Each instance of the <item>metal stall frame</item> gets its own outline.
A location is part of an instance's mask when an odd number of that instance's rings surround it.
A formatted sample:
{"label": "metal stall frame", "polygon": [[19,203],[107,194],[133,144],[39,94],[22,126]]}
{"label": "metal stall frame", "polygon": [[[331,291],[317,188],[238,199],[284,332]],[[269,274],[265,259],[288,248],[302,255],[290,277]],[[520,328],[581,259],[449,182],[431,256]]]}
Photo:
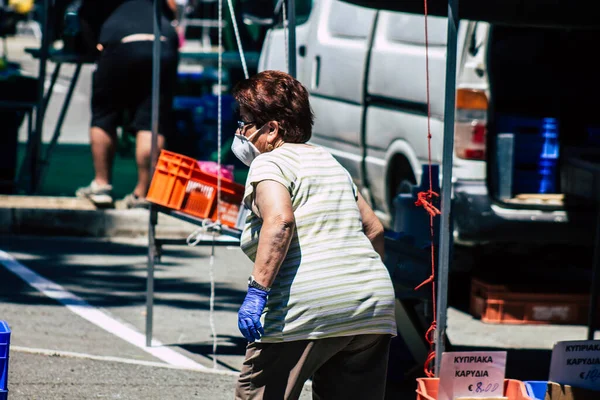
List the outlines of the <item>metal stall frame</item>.
{"label": "metal stall frame", "polygon": [[[439,248],[437,282],[437,325],[434,343],[435,349],[435,375],[439,376],[442,354],[445,348],[447,319],[449,268],[453,234],[450,227],[451,209],[451,186],[453,159],[457,57],[457,44],[458,24],[461,18],[477,20],[484,20],[495,23],[504,23],[510,21],[520,25],[532,26],[557,25],[583,27],[587,28],[600,26],[596,18],[600,9],[597,3],[587,3],[583,0],[557,0],[550,2],[542,0],[461,0],[459,9],[459,0],[340,0],[369,8],[420,14],[424,14],[424,2],[428,3],[429,15],[448,17],[447,40],[444,125],[442,172],[441,219],[439,237]],[[590,291],[587,339],[592,339],[598,326],[597,315],[600,281],[600,209],[598,212],[592,271],[593,273]],[[560,15],[560,22],[553,21],[554,15]]]}
{"label": "metal stall frame", "polygon": [[[454,137],[456,79],[457,65],[457,43],[458,25],[461,17],[459,13],[459,0],[441,0],[433,2],[433,14],[447,16],[448,20],[447,38],[445,98],[444,128],[442,170],[441,219],[439,238],[438,270],[437,277],[437,326],[434,343],[435,355],[435,375],[439,376],[441,356],[445,349],[446,336],[450,255],[452,250],[451,210],[452,176]],[[521,4],[521,9],[516,4],[517,0],[491,1],[490,9],[505,7],[504,14],[500,13],[495,17],[496,21],[511,17],[516,19],[520,24],[535,25],[543,25],[544,19],[549,15],[542,13],[529,13],[537,10],[536,5],[542,8],[542,0],[532,0],[528,7]],[[155,206],[151,206],[149,220],[148,276],[147,285],[147,314],[146,345],[151,346],[152,327],[153,287],[154,262],[157,252],[157,245],[155,231],[159,209]],[[153,84],[153,98],[152,161],[151,172],[153,172],[157,156],[158,89],[159,79],[160,41],[158,40],[160,27],[155,16],[155,44]],[[590,301],[590,309],[588,325],[588,338],[592,338],[595,332],[598,291],[600,284],[600,212],[599,215],[595,249]],[[419,4],[423,5],[423,1],[417,0],[392,1],[388,0],[341,0],[367,7],[400,11],[405,4],[408,12],[422,13]],[[296,76],[295,0],[286,0],[289,11],[289,58],[288,63],[291,75]],[[485,7],[474,7],[478,0],[460,0],[475,10],[473,14],[483,15]],[[576,18],[575,7],[571,7],[564,18],[566,24],[575,24]],[[584,20],[587,25],[597,24],[590,19],[591,12]],[[157,17],[160,10],[159,5],[161,0],[154,0]],[[506,3],[514,2],[512,10]]]}
{"label": "metal stall frame", "polygon": [[[25,51],[38,60],[37,94],[35,104],[30,104],[35,110],[35,119],[29,118],[29,126],[26,147],[26,153],[18,172],[14,187],[23,189],[27,194],[35,194],[43,180],[45,171],[52,153],[58,142],[65,120],[83,65],[94,62],[93,57],[83,55],[63,53],[62,51],[51,51],[51,39],[53,35],[53,28],[49,19],[55,15],[55,0],[41,0],[40,5],[40,20],[41,42],[39,48],[26,48]],[[58,116],[50,141],[42,155],[43,134],[45,115],[63,64],[73,64],[75,67],[70,79],[69,85]],[[47,90],[45,86],[48,69],[48,61],[53,61],[55,64]]]}
{"label": "metal stall frame", "polygon": [[[162,245],[182,245],[187,244],[187,240],[157,239],[156,234],[156,227],[160,213],[200,226],[204,223],[204,221],[186,214],[155,205],[151,203],[149,209],[147,267],[146,298],[146,327],[145,331],[147,347],[152,347],[154,295],[154,275],[155,265],[160,255]],[[160,90],[160,62],[161,56],[160,25],[161,9],[163,0],[154,0],[154,11],[153,22],[154,32],[153,55],[152,94],[152,134],[150,175],[153,176],[158,157],[158,138]],[[296,25],[295,0],[285,0],[289,11],[288,16],[289,46],[290,50],[288,55],[289,69],[289,74],[296,78],[296,38],[295,31]],[[220,231],[228,236],[232,240],[216,240],[213,234],[213,239],[200,240],[194,245],[203,246],[218,246],[239,244],[240,231],[223,226]],[[222,56],[222,49],[219,49],[220,59]],[[218,74],[223,74],[221,69]]]}

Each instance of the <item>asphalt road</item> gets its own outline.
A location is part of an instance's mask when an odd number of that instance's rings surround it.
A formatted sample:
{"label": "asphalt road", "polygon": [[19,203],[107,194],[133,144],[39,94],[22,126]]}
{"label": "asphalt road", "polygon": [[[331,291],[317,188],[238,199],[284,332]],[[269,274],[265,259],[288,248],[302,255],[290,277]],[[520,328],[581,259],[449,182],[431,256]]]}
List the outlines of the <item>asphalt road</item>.
{"label": "asphalt road", "polygon": [[236,376],[211,374],[153,366],[130,364],[119,362],[81,358],[69,356],[50,356],[13,351],[10,367],[9,399],[42,399],[46,400],[71,399],[143,399],[151,400],[176,399],[210,399],[219,400],[232,399]]}
{"label": "asphalt road", "polygon": [[[146,296],[146,249],[144,240],[91,240],[12,237],[0,239],[0,249],[8,252],[1,255],[0,278],[0,319],[8,321],[12,331],[9,385],[10,399],[86,399],[90,398],[149,399],[193,398],[214,399],[232,398],[236,377],[243,359],[245,343],[237,328],[237,310],[245,294],[246,282],[251,266],[237,248],[217,248],[213,268],[215,283],[214,327],[217,334],[217,357],[214,363],[210,308],[210,248],[167,247],[161,263],[156,267],[153,347],[145,348]],[[310,398],[308,386],[304,398]]]}
{"label": "asphalt road", "polygon": [[[156,266],[153,347],[145,347],[146,311],[146,239],[115,239],[111,240],[12,236],[0,238],[0,319],[8,321],[12,331],[9,387],[12,399],[83,399],[104,397],[124,399],[157,398],[191,398],[218,399],[232,397],[236,374],[242,364],[245,342],[237,328],[237,311],[246,292],[246,280],[252,265],[238,248],[217,247],[211,269],[210,248],[166,247],[160,264]],[[453,350],[505,349],[509,351],[507,377],[524,380],[547,379],[551,348],[557,340],[585,339],[585,326],[519,326],[483,324],[458,308],[449,308],[448,333]],[[415,386],[414,380],[404,381],[394,374],[388,398],[413,398]],[[210,312],[211,270],[214,274],[215,289],[213,323],[217,335],[216,370]],[[311,398],[308,387],[303,398]]]}

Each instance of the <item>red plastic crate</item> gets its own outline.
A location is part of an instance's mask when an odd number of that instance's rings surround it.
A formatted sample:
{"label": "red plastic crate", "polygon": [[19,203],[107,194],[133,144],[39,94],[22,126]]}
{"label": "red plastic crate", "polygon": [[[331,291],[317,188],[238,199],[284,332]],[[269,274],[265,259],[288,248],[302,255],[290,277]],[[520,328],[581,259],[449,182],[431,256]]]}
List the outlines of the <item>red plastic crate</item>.
{"label": "red plastic crate", "polygon": [[[146,199],[153,203],[203,219],[208,218],[216,222],[217,216],[217,187],[218,176],[203,172],[199,167],[197,160],[170,151],[162,150],[158,159],[153,177]],[[221,201],[219,207],[221,221],[224,225],[235,228],[245,187],[233,181],[221,177]]]}
{"label": "red plastic crate", "polygon": [[[439,385],[439,378],[417,378],[417,400],[437,400]],[[510,400],[536,400],[528,396],[524,382],[518,380],[508,379],[504,379],[504,391],[503,395]]]}
{"label": "red plastic crate", "polygon": [[471,286],[470,313],[484,322],[489,323],[520,324],[583,324],[587,323],[589,304],[589,295],[577,293],[541,293],[532,291],[524,292],[516,291],[508,285],[494,284],[487,283],[477,278],[472,278]]}

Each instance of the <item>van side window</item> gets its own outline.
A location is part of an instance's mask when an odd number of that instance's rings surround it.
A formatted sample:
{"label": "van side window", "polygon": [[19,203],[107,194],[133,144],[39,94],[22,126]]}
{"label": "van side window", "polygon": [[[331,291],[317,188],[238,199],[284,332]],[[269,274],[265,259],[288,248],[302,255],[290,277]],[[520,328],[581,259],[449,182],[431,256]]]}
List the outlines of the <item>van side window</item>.
{"label": "van side window", "polygon": [[364,11],[366,9],[338,1],[333,1],[329,12],[331,16],[328,20],[328,29],[332,36],[351,39],[365,39],[369,36],[373,18],[372,14]]}
{"label": "van side window", "polygon": [[[313,5],[313,0],[295,0],[296,14],[296,24],[297,26],[305,23],[308,19],[310,15]],[[275,27],[279,29],[283,27],[283,22],[284,21],[280,20]],[[274,7],[278,0],[274,0]]]}
{"label": "van side window", "polygon": [[[425,44],[424,20],[423,16],[401,13],[384,13],[387,20],[387,27],[385,35],[390,41],[394,42],[403,43],[421,46]],[[445,46],[447,33],[447,18],[439,17],[428,17],[428,41],[430,46]]]}

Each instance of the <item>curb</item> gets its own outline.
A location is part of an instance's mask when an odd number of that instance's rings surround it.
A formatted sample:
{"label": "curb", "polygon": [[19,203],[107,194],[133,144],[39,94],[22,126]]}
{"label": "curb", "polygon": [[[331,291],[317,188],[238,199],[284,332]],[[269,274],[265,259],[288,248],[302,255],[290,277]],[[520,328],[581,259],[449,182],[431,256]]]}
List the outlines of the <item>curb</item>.
{"label": "curb", "polygon": [[[91,237],[143,237],[148,235],[149,221],[149,211],[144,209],[112,209],[102,210],[94,209],[87,201],[73,198],[9,196],[0,196],[0,234]],[[164,214],[159,214],[156,229],[156,237],[167,238],[185,238],[197,228],[195,225]]]}

